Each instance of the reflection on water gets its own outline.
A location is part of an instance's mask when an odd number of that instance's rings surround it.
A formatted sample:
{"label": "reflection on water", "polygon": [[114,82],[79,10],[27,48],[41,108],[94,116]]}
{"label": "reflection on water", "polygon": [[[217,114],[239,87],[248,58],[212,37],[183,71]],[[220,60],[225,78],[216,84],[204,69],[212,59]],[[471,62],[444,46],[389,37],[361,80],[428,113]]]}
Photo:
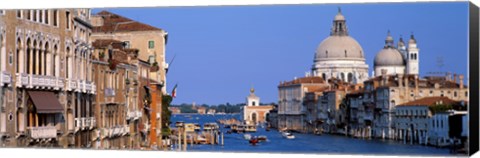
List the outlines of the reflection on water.
{"label": "reflection on water", "polygon": [[[265,129],[259,127],[256,133],[251,134],[255,136],[264,135],[268,137],[268,141],[260,143],[255,146],[250,145],[243,137],[243,134],[237,134],[233,133],[224,135],[224,146],[218,145],[189,145],[187,148],[188,151],[216,151],[239,152],[257,152],[280,153],[325,153],[348,154],[357,154],[404,155],[449,155],[449,150],[425,146],[404,144],[400,142],[389,140],[368,140],[351,138],[342,136],[330,135],[316,135],[295,133],[295,139],[290,140],[283,138],[279,132],[275,130],[265,131]],[[240,119],[240,114],[214,115],[182,114],[178,114],[176,115],[172,115],[172,122],[181,121],[188,123],[198,123],[201,125],[208,122],[214,122],[219,119],[235,118]],[[227,131],[221,127],[222,132]]]}

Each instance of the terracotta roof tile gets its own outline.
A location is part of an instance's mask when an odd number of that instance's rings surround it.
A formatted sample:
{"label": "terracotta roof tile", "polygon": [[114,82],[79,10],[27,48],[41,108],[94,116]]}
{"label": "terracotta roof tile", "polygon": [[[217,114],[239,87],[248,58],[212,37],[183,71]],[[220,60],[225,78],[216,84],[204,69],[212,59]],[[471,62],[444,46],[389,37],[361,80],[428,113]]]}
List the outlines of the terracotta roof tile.
{"label": "terracotta roof tile", "polygon": [[298,78],[294,80],[281,83],[279,86],[286,86],[298,84],[316,83],[325,83],[325,80],[320,77],[316,76],[311,76],[313,77],[308,77]]}
{"label": "terracotta roof tile", "polygon": [[103,19],[103,25],[101,26],[97,26],[93,27],[92,31],[95,32],[107,32],[138,31],[147,31],[162,30],[162,29],[146,24],[136,21],[130,19],[107,11],[102,11],[98,13],[97,12],[96,16],[101,16]]}
{"label": "terracotta roof tile", "polygon": [[92,43],[92,46],[95,48],[107,48],[110,44],[115,49],[122,49],[123,47],[123,42],[117,40],[111,39],[98,39],[96,40]]}
{"label": "terracotta roof tile", "polygon": [[439,104],[456,104],[460,102],[453,100],[452,100],[447,97],[435,96],[437,97],[426,97],[412,101],[403,104],[397,105],[400,106],[422,106],[420,105],[433,106]]}

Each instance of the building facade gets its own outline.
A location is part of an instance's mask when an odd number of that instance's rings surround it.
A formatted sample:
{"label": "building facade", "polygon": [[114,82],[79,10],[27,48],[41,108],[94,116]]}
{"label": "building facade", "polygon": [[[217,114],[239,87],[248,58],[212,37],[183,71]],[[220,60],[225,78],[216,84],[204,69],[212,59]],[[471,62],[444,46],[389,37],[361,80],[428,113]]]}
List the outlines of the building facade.
{"label": "building facade", "polygon": [[3,145],[23,147],[29,146],[80,147],[88,147],[87,139],[95,125],[95,119],[93,115],[92,103],[96,92],[95,84],[92,79],[91,47],[90,36],[91,31],[90,18],[90,9],[56,9],[52,10],[7,10],[0,14],[1,59],[2,85],[2,106],[0,114],[0,131]]}
{"label": "building facade", "polygon": [[254,88],[250,88],[250,95],[246,97],[246,104],[243,108],[242,113],[242,117],[244,122],[249,125],[254,125],[258,124],[265,123],[268,113],[273,109],[273,105],[260,105],[260,98],[253,93],[255,92]]}
{"label": "building facade", "polygon": [[305,126],[306,114],[306,109],[304,105],[303,100],[306,92],[315,91],[321,89],[328,88],[328,84],[321,77],[315,76],[306,77],[295,79],[291,81],[285,82],[281,82],[278,88],[279,93],[278,110],[278,129],[286,129],[299,131],[306,132]]}
{"label": "building facade", "polygon": [[126,44],[126,48],[131,47],[139,50],[138,58],[143,61],[146,61],[152,65],[152,71],[148,72],[151,79],[163,85],[162,92],[166,95],[166,73],[168,69],[168,64],[165,60],[166,54],[165,48],[168,38],[168,34],[165,30],[132,20],[122,16],[106,11],[102,11],[92,16],[92,25],[94,26],[92,36],[91,36],[93,40],[98,39],[113,39],[127,43]]}

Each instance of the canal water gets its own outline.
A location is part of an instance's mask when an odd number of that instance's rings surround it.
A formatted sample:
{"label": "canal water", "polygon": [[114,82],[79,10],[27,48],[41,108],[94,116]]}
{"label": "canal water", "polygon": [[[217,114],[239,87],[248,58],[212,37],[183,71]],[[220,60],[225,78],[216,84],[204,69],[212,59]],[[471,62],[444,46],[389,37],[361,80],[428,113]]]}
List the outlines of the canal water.
{"label": "canal water", "polygon": [[[188,145],[187,151],[203,151],[246,152],[269,153],[295,153],[326,154],[330,153],[335,154],[359,154],[363,155],[367,154],[386,155],[425,155],[446,156],[450,155],[449,149],[444,149],[426,146],[404,144],[401,142],[389,140],[373,140],[359,139],[335,135],[329,135],[325,134],[321,135],[294,133],[296,139],[284,139],[279,132],[273,129],[268,131],[262,128],[257,128],[257,133],[249,133],[253,136],[258,136],[263,135],[267,136],[268,140],[267,142],[262,142],[254,146],[249,144],[248,141],[243,138],[243,134],[238,134],[234,133],[230,134],[224,134],[224,146],[220,145]],[[183,121],[186,123],[198,123],[201,125],[208,122],[214,122],[219,119],[240,118],[240,114],[210,115],[186,114],[176,114],[171,117],[172,122]],[[221,127],[222,132],[226,132],[228,130]]]}

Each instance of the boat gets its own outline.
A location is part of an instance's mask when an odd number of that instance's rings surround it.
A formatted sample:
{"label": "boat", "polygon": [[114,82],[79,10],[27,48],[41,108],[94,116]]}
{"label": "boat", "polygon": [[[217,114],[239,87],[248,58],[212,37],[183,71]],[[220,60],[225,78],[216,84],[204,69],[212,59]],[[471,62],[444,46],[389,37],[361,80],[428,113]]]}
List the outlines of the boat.
{"label": "boat", "polygon": [[284,131],[283,133],[282,131],[282,136],[286,138],[287,139],[293,139],[296,137],[290,132]]}
{"label": "boat", "polygon": [[244,134],[243,137],[244,135],[244,139],[249,140],[253,137],[252,136],[251,134]]}
{"label": "boat", "polygon": [[267,136],[263,135],[259,136],[257,137],[259,138],[257,138],[259,142],[262,141],[267,141]]}
{"label": "boat", "polygon": [[194,130],[197,132],[199,132],[201,128],[201,126],[197,123],[195,123],[194,126]]}
{"label": "boat", "polygon": [[256,126],[254,125],[246,125],[245,128],[245,132],[256,132]]}
{"label": "boat", "polygon": [[245,131],[245,126],[243,125],[238,125],[236,129],[237,133],[244,133]]}
{"label": "boat", "polygon": [[249,141],[249,143],[255,146],[259,141],[258,138],[254,137],[252,137]]}
{"label": "boat", "polygon": [[203,136],[202,135],[198,135],[197,138],[197,143],[204,144],[208,143],[207,142],[207,139]]}
{"label": "boat", "polygon": [[215,130],[219,129],[219,127],[217,123],[205,123],[203,126],[203,130],[206,131]]}

